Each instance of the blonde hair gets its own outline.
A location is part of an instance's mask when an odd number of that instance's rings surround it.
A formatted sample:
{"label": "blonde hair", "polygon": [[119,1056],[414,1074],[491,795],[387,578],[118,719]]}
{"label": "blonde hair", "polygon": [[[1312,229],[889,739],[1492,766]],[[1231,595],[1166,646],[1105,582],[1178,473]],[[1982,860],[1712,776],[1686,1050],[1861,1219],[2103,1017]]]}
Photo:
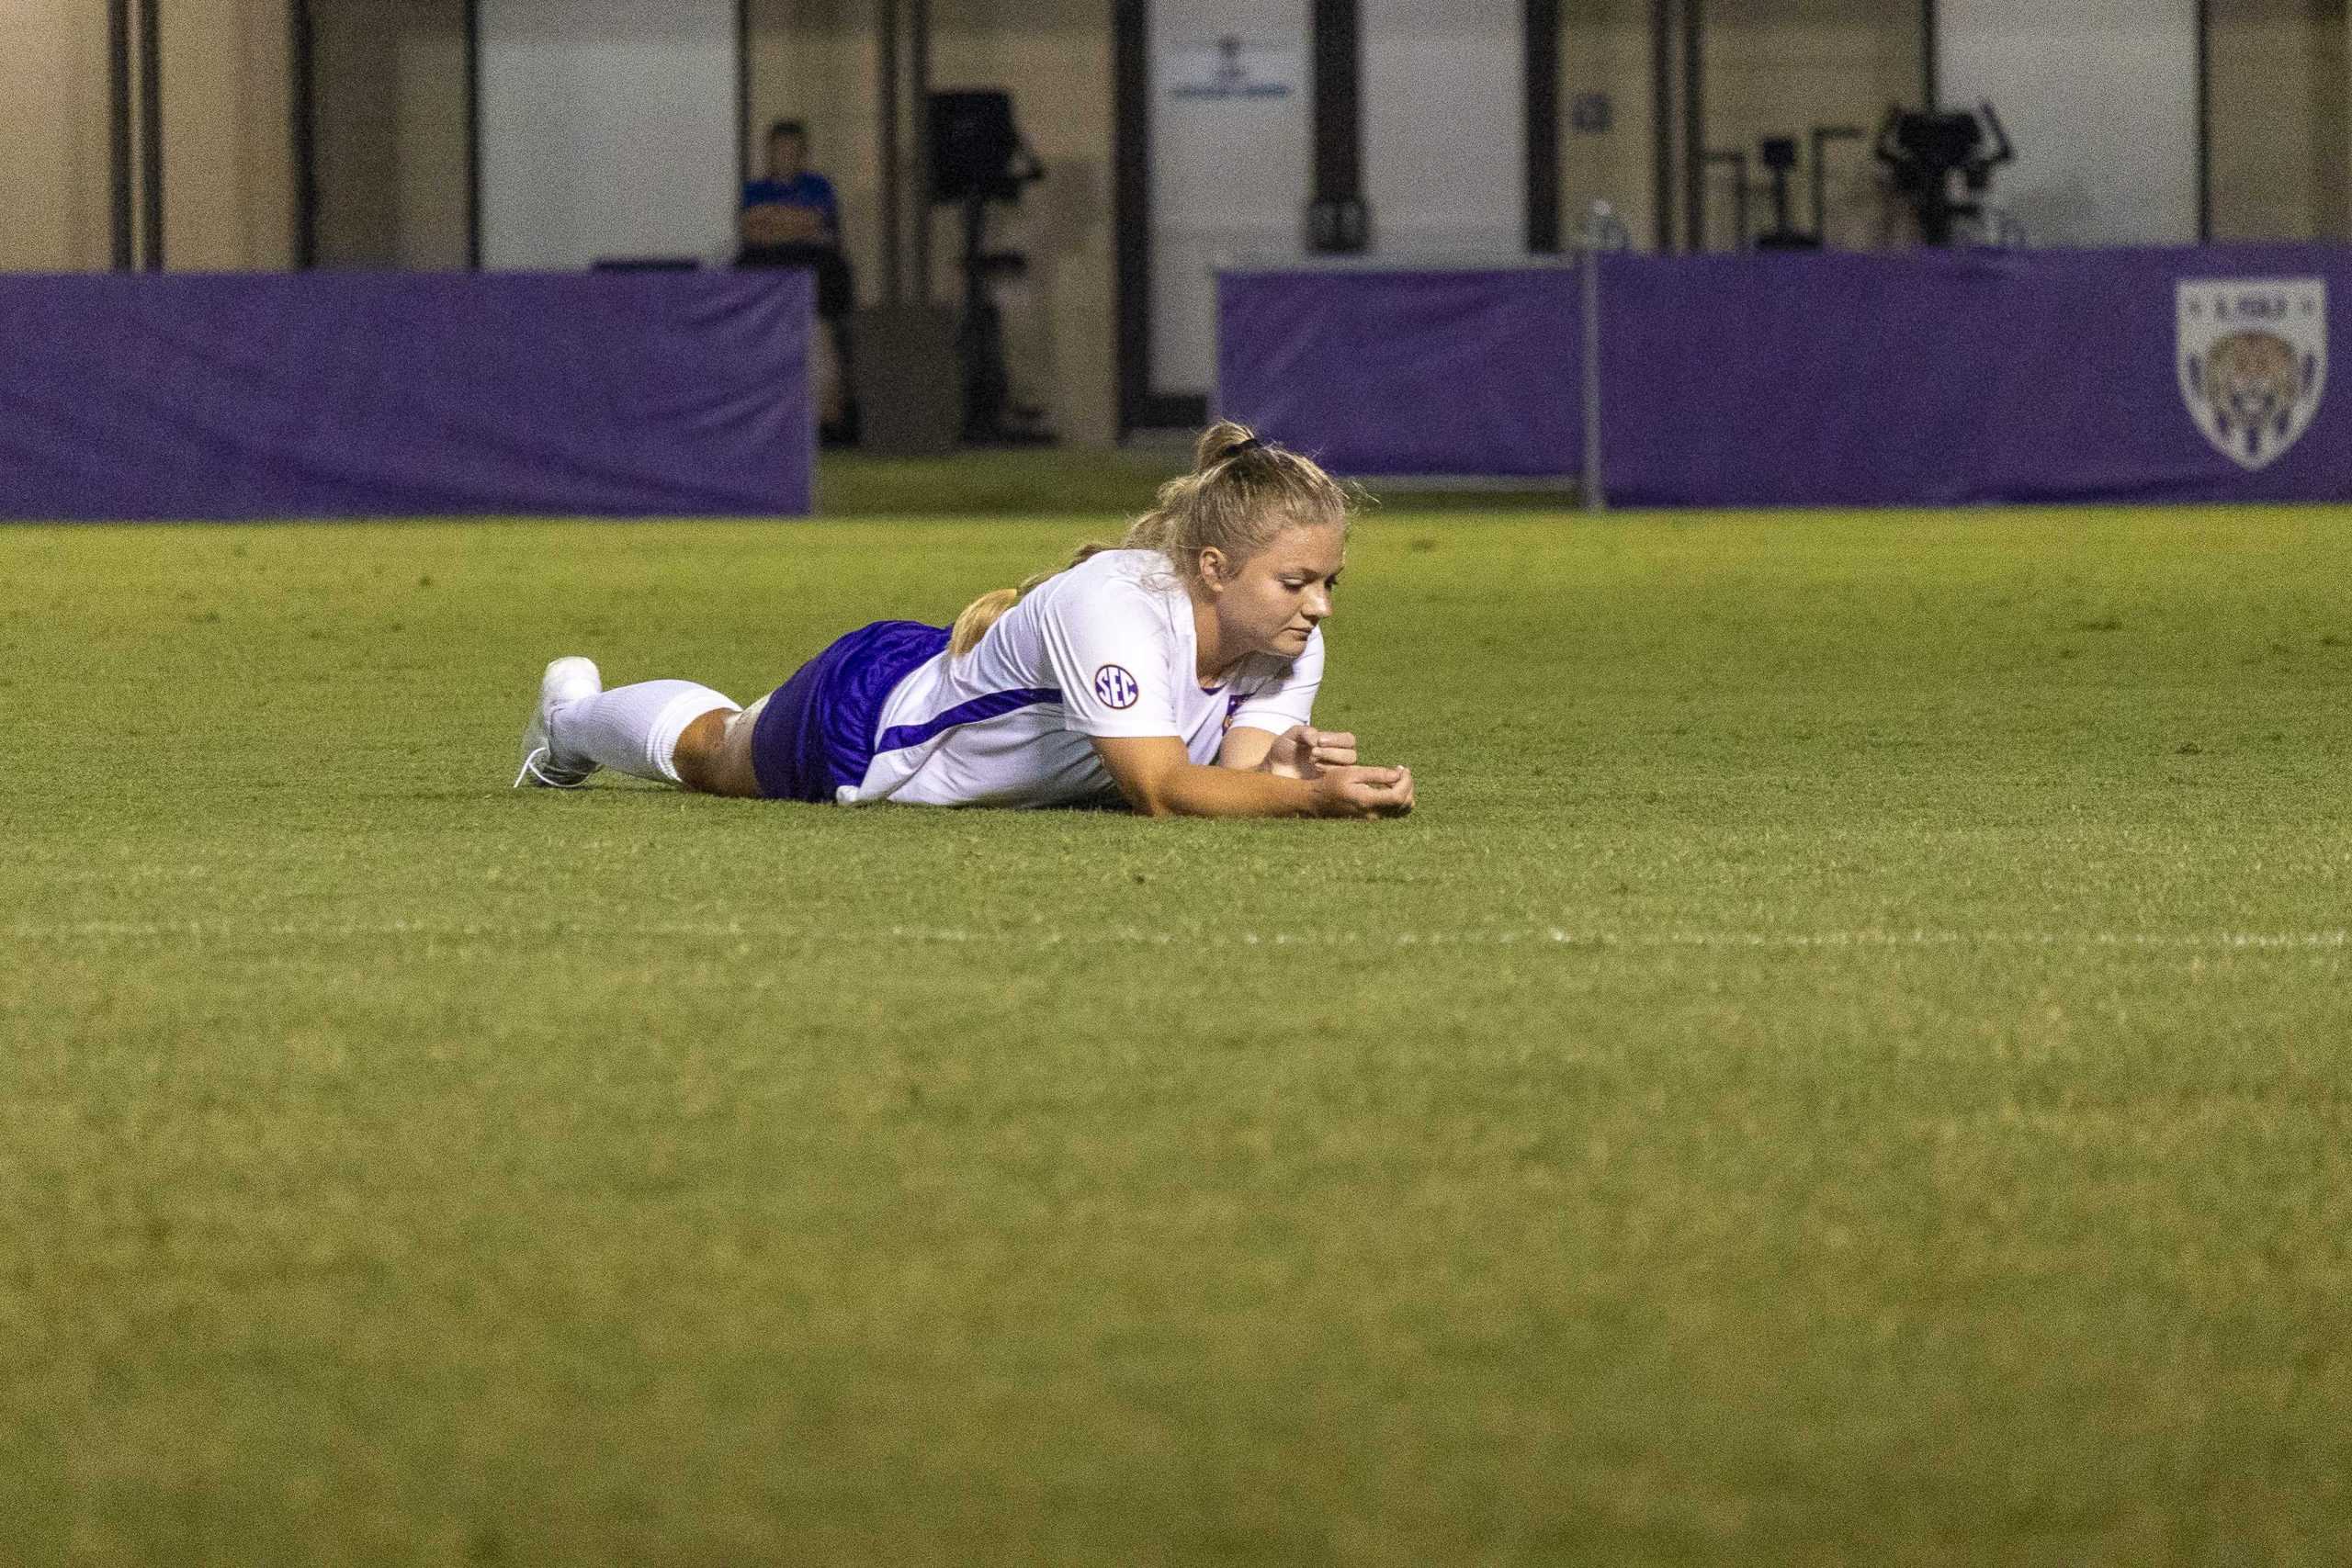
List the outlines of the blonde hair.
{"label": "blonde hair", "polygon": [[1080,547],[1065,567],[1033,576],[1018,587],[994,590],[977,598],[956,618],[951,633],[950,656],[959,658],[972,650],[997,619],[1035,589],[1107,547],[1159,551],[1188,590],[1201,586],[1201,553],[1215,547],[1238,567],[1292,527],[1337,525],[1345,529],[1355,509],[1356,493],[1309,458],[1258,438],[1246,425],[1221,420],[1204,431],[1196,443],[1193,470],[1159,486],[1153,507],[1131,524],[1118,547],[1091,543]]}

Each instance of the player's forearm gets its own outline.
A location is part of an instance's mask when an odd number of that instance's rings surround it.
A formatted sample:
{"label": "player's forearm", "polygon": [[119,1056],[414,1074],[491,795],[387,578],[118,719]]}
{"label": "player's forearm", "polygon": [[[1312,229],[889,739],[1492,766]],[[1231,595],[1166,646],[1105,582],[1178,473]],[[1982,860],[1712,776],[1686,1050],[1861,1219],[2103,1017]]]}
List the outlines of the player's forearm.
{"label": "player's forearm", "polygon": [[1209,818],[1265,818],[1317,816],[1318,805],[1313,785],[1306,781],[1219,766],[1187,765],[1171,771],[1143,792],[1145,798],[1132,802],[1139,811],[1151,816],[1175,815]]}
{"label": "player's forearm", "polygon": [[1227,732],[1216,761],[1216,766],[1237,771],[1265,773],[1272,771],[1269,764],[1276,737],[1259,729],[1237,728]]}

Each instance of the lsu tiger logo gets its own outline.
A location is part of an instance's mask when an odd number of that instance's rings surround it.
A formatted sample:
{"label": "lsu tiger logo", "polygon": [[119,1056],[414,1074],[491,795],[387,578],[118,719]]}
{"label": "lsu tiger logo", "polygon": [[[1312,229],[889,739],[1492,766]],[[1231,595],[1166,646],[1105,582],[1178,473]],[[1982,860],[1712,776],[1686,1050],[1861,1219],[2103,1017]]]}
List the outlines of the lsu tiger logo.
{"label": "lsu tiger logo", "polygon": [[2177,356],[2181,389],[2192,418],[2212,446],[2248,471],[2262,469],[2285,454],[2311,426],[2324,396],[2326,364],[2326,287],[2324,279],[2183,280],[2177,285],[2178,324]]}

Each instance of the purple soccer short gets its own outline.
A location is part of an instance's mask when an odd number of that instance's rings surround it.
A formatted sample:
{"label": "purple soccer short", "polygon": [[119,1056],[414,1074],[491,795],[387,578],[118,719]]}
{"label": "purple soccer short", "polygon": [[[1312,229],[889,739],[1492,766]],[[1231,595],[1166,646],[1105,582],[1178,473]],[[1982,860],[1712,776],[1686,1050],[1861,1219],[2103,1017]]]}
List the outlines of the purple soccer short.
{"label": "purple soccer short", "polygon": [[910,621],[876,622],[842,637],[806,663],[770,695],[754,723],[752,765],[765,797],[831,803],[839,787],[858,784],[872,763],[882,708],[900,680],[947,647],[949,629]]}

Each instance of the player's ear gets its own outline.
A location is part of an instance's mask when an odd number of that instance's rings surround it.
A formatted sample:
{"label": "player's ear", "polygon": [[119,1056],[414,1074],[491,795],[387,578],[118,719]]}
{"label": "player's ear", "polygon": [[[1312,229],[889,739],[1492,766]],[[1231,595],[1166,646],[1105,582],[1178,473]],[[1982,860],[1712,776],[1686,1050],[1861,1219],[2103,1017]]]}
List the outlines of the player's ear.
{"label": "player's ear", "polygon": [[1199,559],[1200,575],[1204,584],[1213,592],[1222,592],[1228,582],[1228,562],[1222,551],[1215,547],[1206,547],[1201,552]]}

